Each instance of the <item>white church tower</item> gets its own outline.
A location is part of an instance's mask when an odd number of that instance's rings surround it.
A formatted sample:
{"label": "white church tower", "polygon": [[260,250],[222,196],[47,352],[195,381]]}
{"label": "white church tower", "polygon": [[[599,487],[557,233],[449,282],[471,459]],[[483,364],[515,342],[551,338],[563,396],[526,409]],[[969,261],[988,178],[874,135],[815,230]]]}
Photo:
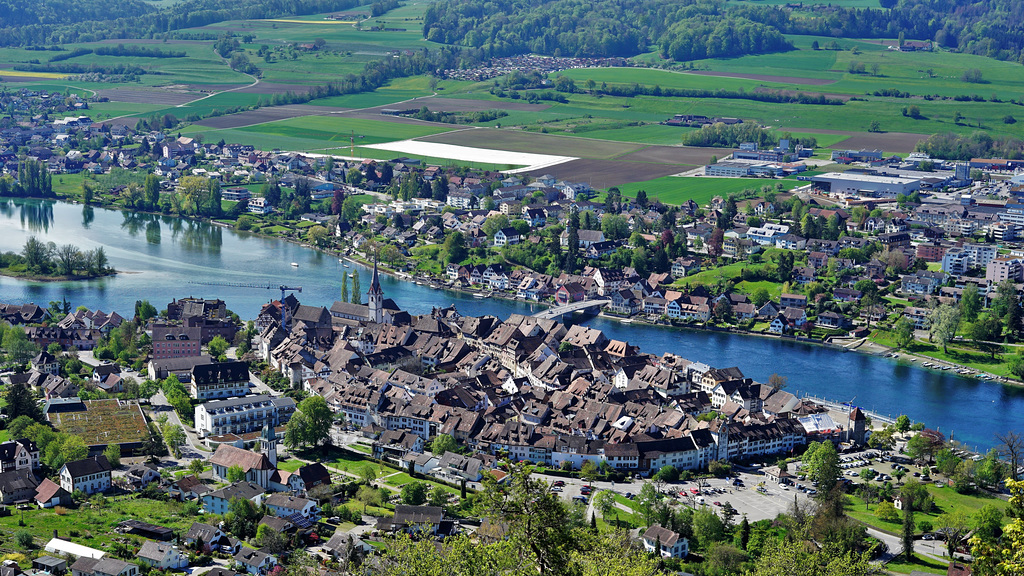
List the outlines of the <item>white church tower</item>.
{"label": "white church tower", "polygon": [[260,450],[268,459],[272,467],[277,468],[277,450],[276,446],[277,442],[276,433],[275,429],[271,426],[265,425],[262,430],[259,440]]}
{"label": "white church tower", "polygon": [[375,261],[371,284],[367,293],[368,297],[368,321],[378,323],[383,323],[383,292],[380,285],[377,264]]}

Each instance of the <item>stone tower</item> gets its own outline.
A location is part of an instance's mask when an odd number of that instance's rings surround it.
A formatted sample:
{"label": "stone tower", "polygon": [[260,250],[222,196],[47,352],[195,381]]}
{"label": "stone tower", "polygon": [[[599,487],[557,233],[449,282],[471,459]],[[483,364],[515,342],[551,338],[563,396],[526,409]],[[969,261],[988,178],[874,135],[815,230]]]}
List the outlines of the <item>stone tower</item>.
{"label": "stone tower", "polygon": [[379,280],[378,270],[376,261],[375,261],[371,283],[367,293],[368,297],[368,321],[378,323],[383,323],[383,292]]}

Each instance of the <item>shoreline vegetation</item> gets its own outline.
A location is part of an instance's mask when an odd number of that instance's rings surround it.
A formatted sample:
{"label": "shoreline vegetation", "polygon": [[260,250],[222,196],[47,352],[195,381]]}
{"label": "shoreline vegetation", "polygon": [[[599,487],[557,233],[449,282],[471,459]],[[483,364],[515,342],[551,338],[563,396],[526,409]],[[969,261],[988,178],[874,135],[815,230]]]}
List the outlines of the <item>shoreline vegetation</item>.
{"label": "shoreline vegetation", "polygon": [[26,241],[20,253],[10,251],[0,254],[0,276],[43,282],[71,281],[90,280],[117,274],[116,270],[110,266],[103,247],[98,247],[92,250],[83,250],[72,244],[57,245],[52,242],[44,242],[31,235]]}
{"label": "shoreline vegetation", "polygon": [[94,280],[111,276],[116,276],[118,271],[111,269],[103,273],[78,275],[51,275],[35,274],[27,272],[14,271],[10,268],[0,268],[0,276],[36,282],[50,282],[81,281]]}

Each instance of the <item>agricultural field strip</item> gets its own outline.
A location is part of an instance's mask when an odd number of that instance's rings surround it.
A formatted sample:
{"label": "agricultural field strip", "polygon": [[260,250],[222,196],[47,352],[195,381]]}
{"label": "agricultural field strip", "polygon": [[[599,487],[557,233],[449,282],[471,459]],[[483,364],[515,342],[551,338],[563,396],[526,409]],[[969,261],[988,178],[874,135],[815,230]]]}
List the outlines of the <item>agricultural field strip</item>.
{"label": "agricultural field strip", "polygon": [[415,155],[422,155],[449,158],[453,160],[463,161],[521,165],[526,167],[508,171],[512,173],[524,172],[541,169],[578,159],[574,157],[549,155],[480,148],[416,140],[405,140],[387,143],[366,145],[365,147],[392,151]]}

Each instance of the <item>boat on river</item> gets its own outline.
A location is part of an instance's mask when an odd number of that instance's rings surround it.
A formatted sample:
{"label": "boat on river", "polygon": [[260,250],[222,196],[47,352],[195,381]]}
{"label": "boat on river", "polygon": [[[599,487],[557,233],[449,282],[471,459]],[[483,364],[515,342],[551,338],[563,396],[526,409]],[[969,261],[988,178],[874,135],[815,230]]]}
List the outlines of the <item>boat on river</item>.
{"label": "boat on river", "polygon": [[291,266],[297,268],[299,266],[298,263],[294,262],[291,262]]}

